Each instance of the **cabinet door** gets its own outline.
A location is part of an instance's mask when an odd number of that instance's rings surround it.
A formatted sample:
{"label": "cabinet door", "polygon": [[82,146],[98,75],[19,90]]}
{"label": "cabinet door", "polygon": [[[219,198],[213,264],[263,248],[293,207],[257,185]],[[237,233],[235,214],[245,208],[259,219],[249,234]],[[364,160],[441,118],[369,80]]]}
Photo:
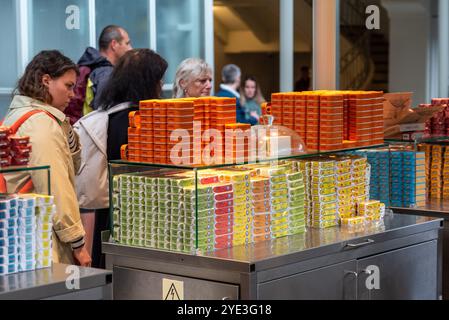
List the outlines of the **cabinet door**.
{"label": "cabinet door", "polygon": [[354,300],[356,297],[356,291],[357,281],[355,272],[356,264],[355,260],[302,273],[260,284],[258,290],[258,299],[263,300]]}
{"label": "cabinet door", "polygon": [[[358,277],[358,299],[363,300],[433,300],[438,298],[438,271],[437,264],[438,258],[437,241],[429,242],[393,251],[359,260],[357,261]],[[376,275],[377,271],[369,275],[363,271],[373,267],[378,270],[378,274]],[[378,288],[371,289],[375,283],[377,275],[379,277]]]}
{"label": "cabinet door", "polygon": [[[147,271],[115,266],[113,270],[113,292],[114,300],[196,300],[239,300],[239,286],[235,285],[171,275]],[[164,280],[175,281],[179,283],[178,288],[174,287],[164,292],[163,286]]]}

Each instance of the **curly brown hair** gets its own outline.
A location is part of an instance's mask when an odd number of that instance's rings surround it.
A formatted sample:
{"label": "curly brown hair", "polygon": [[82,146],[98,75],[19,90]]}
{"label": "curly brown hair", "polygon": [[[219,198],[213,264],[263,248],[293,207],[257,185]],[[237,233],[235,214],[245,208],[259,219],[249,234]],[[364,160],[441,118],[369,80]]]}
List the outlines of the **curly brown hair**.
{"label": "curly brown hair", "polygon": [[47,74],[53,79],[56,79],[62,76],[68,71],[73,70],[79,75],[79,70],[76,64],[70,59],[57,50],[51,50],[47,51],[42,51],[34,57],[30,63],[27,66],[24,74],[18,82],[18,85],[14,91],[14,95],[23,95],[46,103],[51,104],[52,98],[47,89],[42,82],[43,76]]}

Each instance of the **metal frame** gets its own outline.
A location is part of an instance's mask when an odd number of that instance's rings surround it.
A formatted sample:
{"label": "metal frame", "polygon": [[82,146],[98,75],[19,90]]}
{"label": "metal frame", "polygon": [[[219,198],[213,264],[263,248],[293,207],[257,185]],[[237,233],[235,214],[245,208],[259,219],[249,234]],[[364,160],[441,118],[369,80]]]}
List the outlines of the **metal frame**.
{"label": "metal frame", "polygon": [[[107,242],[108,236],[107,232],[103,234],[103,251],[106,255],[107,268],[111,270],[115,267],[128,268],[132,270],[148,271],[170,276],[205,280],[225,284],[238,285],[240,289],[239,299],[252,300],[261,298],[259,294],[260,286],[269,282],[285,282],[289,277],[350,261],[355,261],[367,257],[371,257],[388,252],[407,247],[411,248],[417,244],[429,243],[438,239],[442,220],[432,220],[420,222],[418,217],[396,215],[386,221],[386,230],[382,232],[363,232],[352,235],[346,233],[341,229],[334,230],[335,234],[329,241],[324,234],[333,230],[316,230],[312,229],[306,234],[282,239],[278,239],[248,247],[243,246],[197,256],[187,254],[143,248],[130,247]],[[441,275],[436,265],[437,284],[441,283]],[[439,298],[441,291],[439,284],[434,298]],[[438,250],[437,261],[441,264],[441,252]],[[348,244],[357,244],[355,248],[349,247]],[[317,279],[317,286],[320,286],[320,279]],[[353,270],[354,274],[360,270]],[[308,245],[303,247],[300,243]]]}

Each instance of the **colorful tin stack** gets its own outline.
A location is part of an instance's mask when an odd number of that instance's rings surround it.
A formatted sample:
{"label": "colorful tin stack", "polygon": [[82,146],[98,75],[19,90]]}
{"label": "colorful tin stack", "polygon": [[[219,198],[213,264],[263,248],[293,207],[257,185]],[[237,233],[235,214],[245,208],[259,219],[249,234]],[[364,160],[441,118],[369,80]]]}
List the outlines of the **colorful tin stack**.
{"label": "colorful tin stack", "polygon": [[303,173],[299,171],[294,173],[287,174],[287,180],[289,199],[289,233],[291,235],[304,233],[306,229],[305,201],[305,191],[304,178]]}
{"label": "colorful tin stack", "polygon": [[52,222],[56,209],[53,203],[53,197],[42,195],[28,194],[30,195],[10,196],[3,196],[0,200],[0,275],[51,267],[52,263],[52,230],[53,226]]}
{"label": "colorful tin stack", "polygon": [[2,196],[0,199],[0,275],[15,273],[19,271],[19,237],[18,214],[18,198],[15,196]]}
{"label": "colorful tin stack", "polygon": [[31,150],[30,139],[29,137],[24,137],[14,136],[10,135],[10,131],[8,127],[0,126],[0,167],[7,167],[11,165],[23,166],[29,164]]}
{"label": "colorful tin stack", "polygon": [[[205,164],[222,164],[226,155],[230,163],[246,161],[250,152],[248,138],[238,146],[232,138],[229,142],[234,144],[225,145],[227,130],[246,130],[250,128],[246,125],[236,123],[236,100],[229,98],[195,98],[164,100],[155,100],[141,101],[139,111],[129,113],[128,145],[122,147],[122,159],[137,162],[180,165]],[[237,162],[236,158],[243,158]],[[218,134],[219,138],[214,136]]]}
{"label": "colorful tin stack", "polygon": [[295,172],[291,163],[287,165],[271,166],[256,165],[246,167],[217,170],[202,170],[196,173],[197,180],[195,184],[195,173],[182,171],[151,172],[119,175],[113,177],[113,222],[114,238],[121,244],[147,247],[186,252],[195,252],[198,248],[202,251],[212,251],[271,239],[304,232],[305,219],[304,212],[304,187],[302,175]]}
{"label": "colorful tin stack", "polygon": [[353,162],[350,158],[342,157],[335,157],[336,171],[335,180],[336,178],[337,198],[337,207],[338,215],[340,219],[347,218],[355,216],[355,212],[356,212],[354,204],[352,192],[354,187],[354,176],[352,171],[353,167]]}
{"label": "colorful tin stack", "polygon": [[336,166],[335,161],[327,159],[318,159],[310,161],[310,172],[311,176],[310,189],[311,196],[310,207],[311,208],[309,221],[311,227],[318,228],[328,228],[338,225],[337,206],[336,171]]}
{"label": "colorful tin stack", "polygon": [[217,187],[220,191],[227,192],[219,196],[220,200],[233,200],[232,219],[230,214],[231,208],[217,208],[216,213],[217,221],[216,228],[220,227],[224,232],[216,232],[216,249],[246,244],[252,242],[253,222],[253,215],[251,209],[252,196],[250,192],[250,172],[245,170],[219,170],[217,173],[224,184]]}
{"label": "colorful tin stack", "polygon": [[333,151],[365,146],[383,144],[383,92],[349,91],[312,91],[298,93],[276,93],[272,95],[271,113],[275,118],[275,123],[293,129],[304,139],[309,150],[316,151]]}

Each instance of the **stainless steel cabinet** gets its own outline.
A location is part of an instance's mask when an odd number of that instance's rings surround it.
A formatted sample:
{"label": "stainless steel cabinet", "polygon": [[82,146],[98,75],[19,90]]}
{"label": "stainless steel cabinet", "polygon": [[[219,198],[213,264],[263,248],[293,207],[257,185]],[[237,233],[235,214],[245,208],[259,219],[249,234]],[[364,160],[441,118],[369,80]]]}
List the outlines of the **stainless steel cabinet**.
{"label": "stainless steel cabinet", "polygon": [[[365,258],[357,261],[358,285],[357,297],[361,300],[437,300],[437,296],[438,278],[437,269],[432,266],[437,266],[437,240],[425,243]],[[379,275],[372,274],[372,279],[365,270],[371,266],[376,266],[379,270]],[[375,277],[379,276],[379,288],[369,290],[369,287],[374,284]]]}
{"label": "stainless steel cabinet", "polygon": [[226,284],[221,283],[171,275],[128,268],[115,267],[113,271],[114,276],[113,289],[115,299],[126,300],[138,299],[141,300],[171,300],[175,297],[164,297],[162,284],[164,279],[177,281],[182,283],[183,289],[183,299],[188,300],[239,300],[239,286]]}
{"label": "stainless steel cabinet", "polygon": [[[143,248],[130,247],[109,242],[106,233],[103,244],[108,269],[113,270],[114,278],[114,299],[163,299],[163,278],[183,282],[184,299],[224,299],[260,300],[280,299],[303,300],[320,299],[324,300],[385,299],[438,299],[441,294],[441,248],[440,235],[442,220],[403,215],[387,216],[382,230],[368,230],[354,234],[339,228],[321,230],[311,229],[305,234],[198,255],[193,255]],[[365,272],[371,266],[378,267],[379,287],[371,290],[366,285],[367,279],[378,275],[370,275]]]}
{"label": "stainless steel cabinet", "polygon": [[261,284],[258,289],[259,293],[259,299],[264,300],[272,299],[285,300],[352,300],[356,298],[356,289],[357,275],[355,271],[356,267],[356,260],[351,261],[306,272]]}

